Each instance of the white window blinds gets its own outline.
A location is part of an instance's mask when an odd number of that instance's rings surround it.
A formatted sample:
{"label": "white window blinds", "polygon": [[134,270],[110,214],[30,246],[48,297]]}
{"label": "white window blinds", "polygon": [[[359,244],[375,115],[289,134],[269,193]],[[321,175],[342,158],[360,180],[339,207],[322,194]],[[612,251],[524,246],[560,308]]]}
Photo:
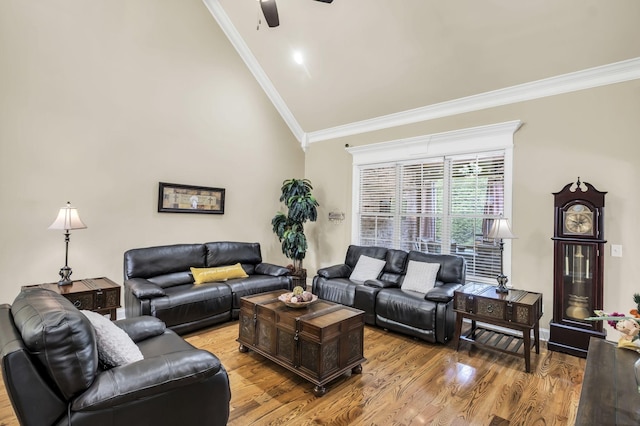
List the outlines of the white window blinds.
{"label": "white window blinds", "polygon": [[361,166],[360,171],[359,218],[359,243],[363,245],[375,245],[406,250],[460,255],[466,259],[468,280],[488,281],[500,273],[499,246],[484,237],[494,219],[504,212],[504,151],[496,152],[422,159],[417,161]]}

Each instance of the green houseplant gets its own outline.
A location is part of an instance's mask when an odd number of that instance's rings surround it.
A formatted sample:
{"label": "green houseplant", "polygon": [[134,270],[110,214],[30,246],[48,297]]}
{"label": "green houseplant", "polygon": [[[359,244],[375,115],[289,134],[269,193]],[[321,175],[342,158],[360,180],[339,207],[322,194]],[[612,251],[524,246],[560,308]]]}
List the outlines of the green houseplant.
{"label": "green houseplant", "polygon": [[304,224],[307,220],[313,222],[317,220],[317,208],[319,205],[311,192],[313,188],[310,181],[306,179],[293,179],[284,180],[281,190],[280,201],[285,203],[288,210],[287,214],[282,212],[278,212],[271,222],[273,231],[278,237],[282,245],[282,252],[288,258],[293,260],[293,274],[301,276],[306,275],[302,265],[308,246],[306,237],[304,233]]}

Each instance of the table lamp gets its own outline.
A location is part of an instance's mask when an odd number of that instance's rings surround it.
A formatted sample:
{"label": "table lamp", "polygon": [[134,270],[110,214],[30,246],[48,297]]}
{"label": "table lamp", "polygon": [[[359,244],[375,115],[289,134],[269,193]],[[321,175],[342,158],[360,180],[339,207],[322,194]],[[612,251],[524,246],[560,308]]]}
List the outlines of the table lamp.
{"label": "table lamp", "polygon": [[69,285],[72,284],[70,277],[72,273],[72,269],[68,265],[68,249],[70,237],[70,230],[80,229],[84,229],[88,227],[80,220],[77,209],[71,206],[69,201],[66,206],[60,209],[57,217],[54,222],[50,225],[48,229],[61,230],[65,230],[65,266],[60,269],[59,274],[61,279],[58,283],[59,286]]}
{"label": "table lamp", "polygon": [[487,235],[487,238],[499,240],[500,252],[500,273],[497,277],[498,286],[495,292],[502,293],[508,293],[509,290],[506,286],[508,280],[507,276],[503,274],[503,261],[504,239],[513,239],[517,238],[512,232],[509,220],[500,216],[500,218],[494,220],[492,226]]}

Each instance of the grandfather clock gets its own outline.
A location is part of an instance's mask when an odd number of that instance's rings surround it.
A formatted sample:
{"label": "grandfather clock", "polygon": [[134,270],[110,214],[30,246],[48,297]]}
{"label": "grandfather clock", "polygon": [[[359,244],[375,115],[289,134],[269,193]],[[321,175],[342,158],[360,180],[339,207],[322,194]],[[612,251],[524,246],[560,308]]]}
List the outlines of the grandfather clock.
{"label": "grandfather clock", "polygon": [[555,211],[554,228],[554,283],[553,318],[550,324],[550,338],[548,344],[550,350],[564,352],[586,358],[590,337],[604,338],[603,321],[586,321],[587,317],[594,316],[594,310],[601,310],[603,306],[604,236],[604,218],[605,192],[599,191],[587,182],[581,182],[579,177],[577,182],[568,184],[560,191],[553,194]]}

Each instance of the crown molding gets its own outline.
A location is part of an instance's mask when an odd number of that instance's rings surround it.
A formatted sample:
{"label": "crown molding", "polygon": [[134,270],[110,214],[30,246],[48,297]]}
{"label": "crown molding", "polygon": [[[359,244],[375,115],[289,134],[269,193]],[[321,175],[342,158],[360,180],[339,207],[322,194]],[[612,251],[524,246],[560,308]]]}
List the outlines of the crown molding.
{"label": "crown molding", "polygon": [[310,132],[304,131],[234,26],[218,0],[202,0],[277,110],[305,151],[313,143],[425,121],[531,100],[638,79],[640,79],[640,57],[535,81],[404,111],[316,131]]}
{"label": "crown molding", "polygon": [[421,157],[458,154],[470,152],[490,151],[513,148],[513,135],[523,124],[521,120],[512,121],[425,135],[346,148],[344,149],[353,156],[353,165],[372,164],[409,160]]}
{"label": "crown molding", "polygon": [[623,61],[522,84],[414,109],[369,119],[308,133],[308,141],[311,143],[409,124],[485,109],[571,92],[637,79],[640,79],[640,57]]}

